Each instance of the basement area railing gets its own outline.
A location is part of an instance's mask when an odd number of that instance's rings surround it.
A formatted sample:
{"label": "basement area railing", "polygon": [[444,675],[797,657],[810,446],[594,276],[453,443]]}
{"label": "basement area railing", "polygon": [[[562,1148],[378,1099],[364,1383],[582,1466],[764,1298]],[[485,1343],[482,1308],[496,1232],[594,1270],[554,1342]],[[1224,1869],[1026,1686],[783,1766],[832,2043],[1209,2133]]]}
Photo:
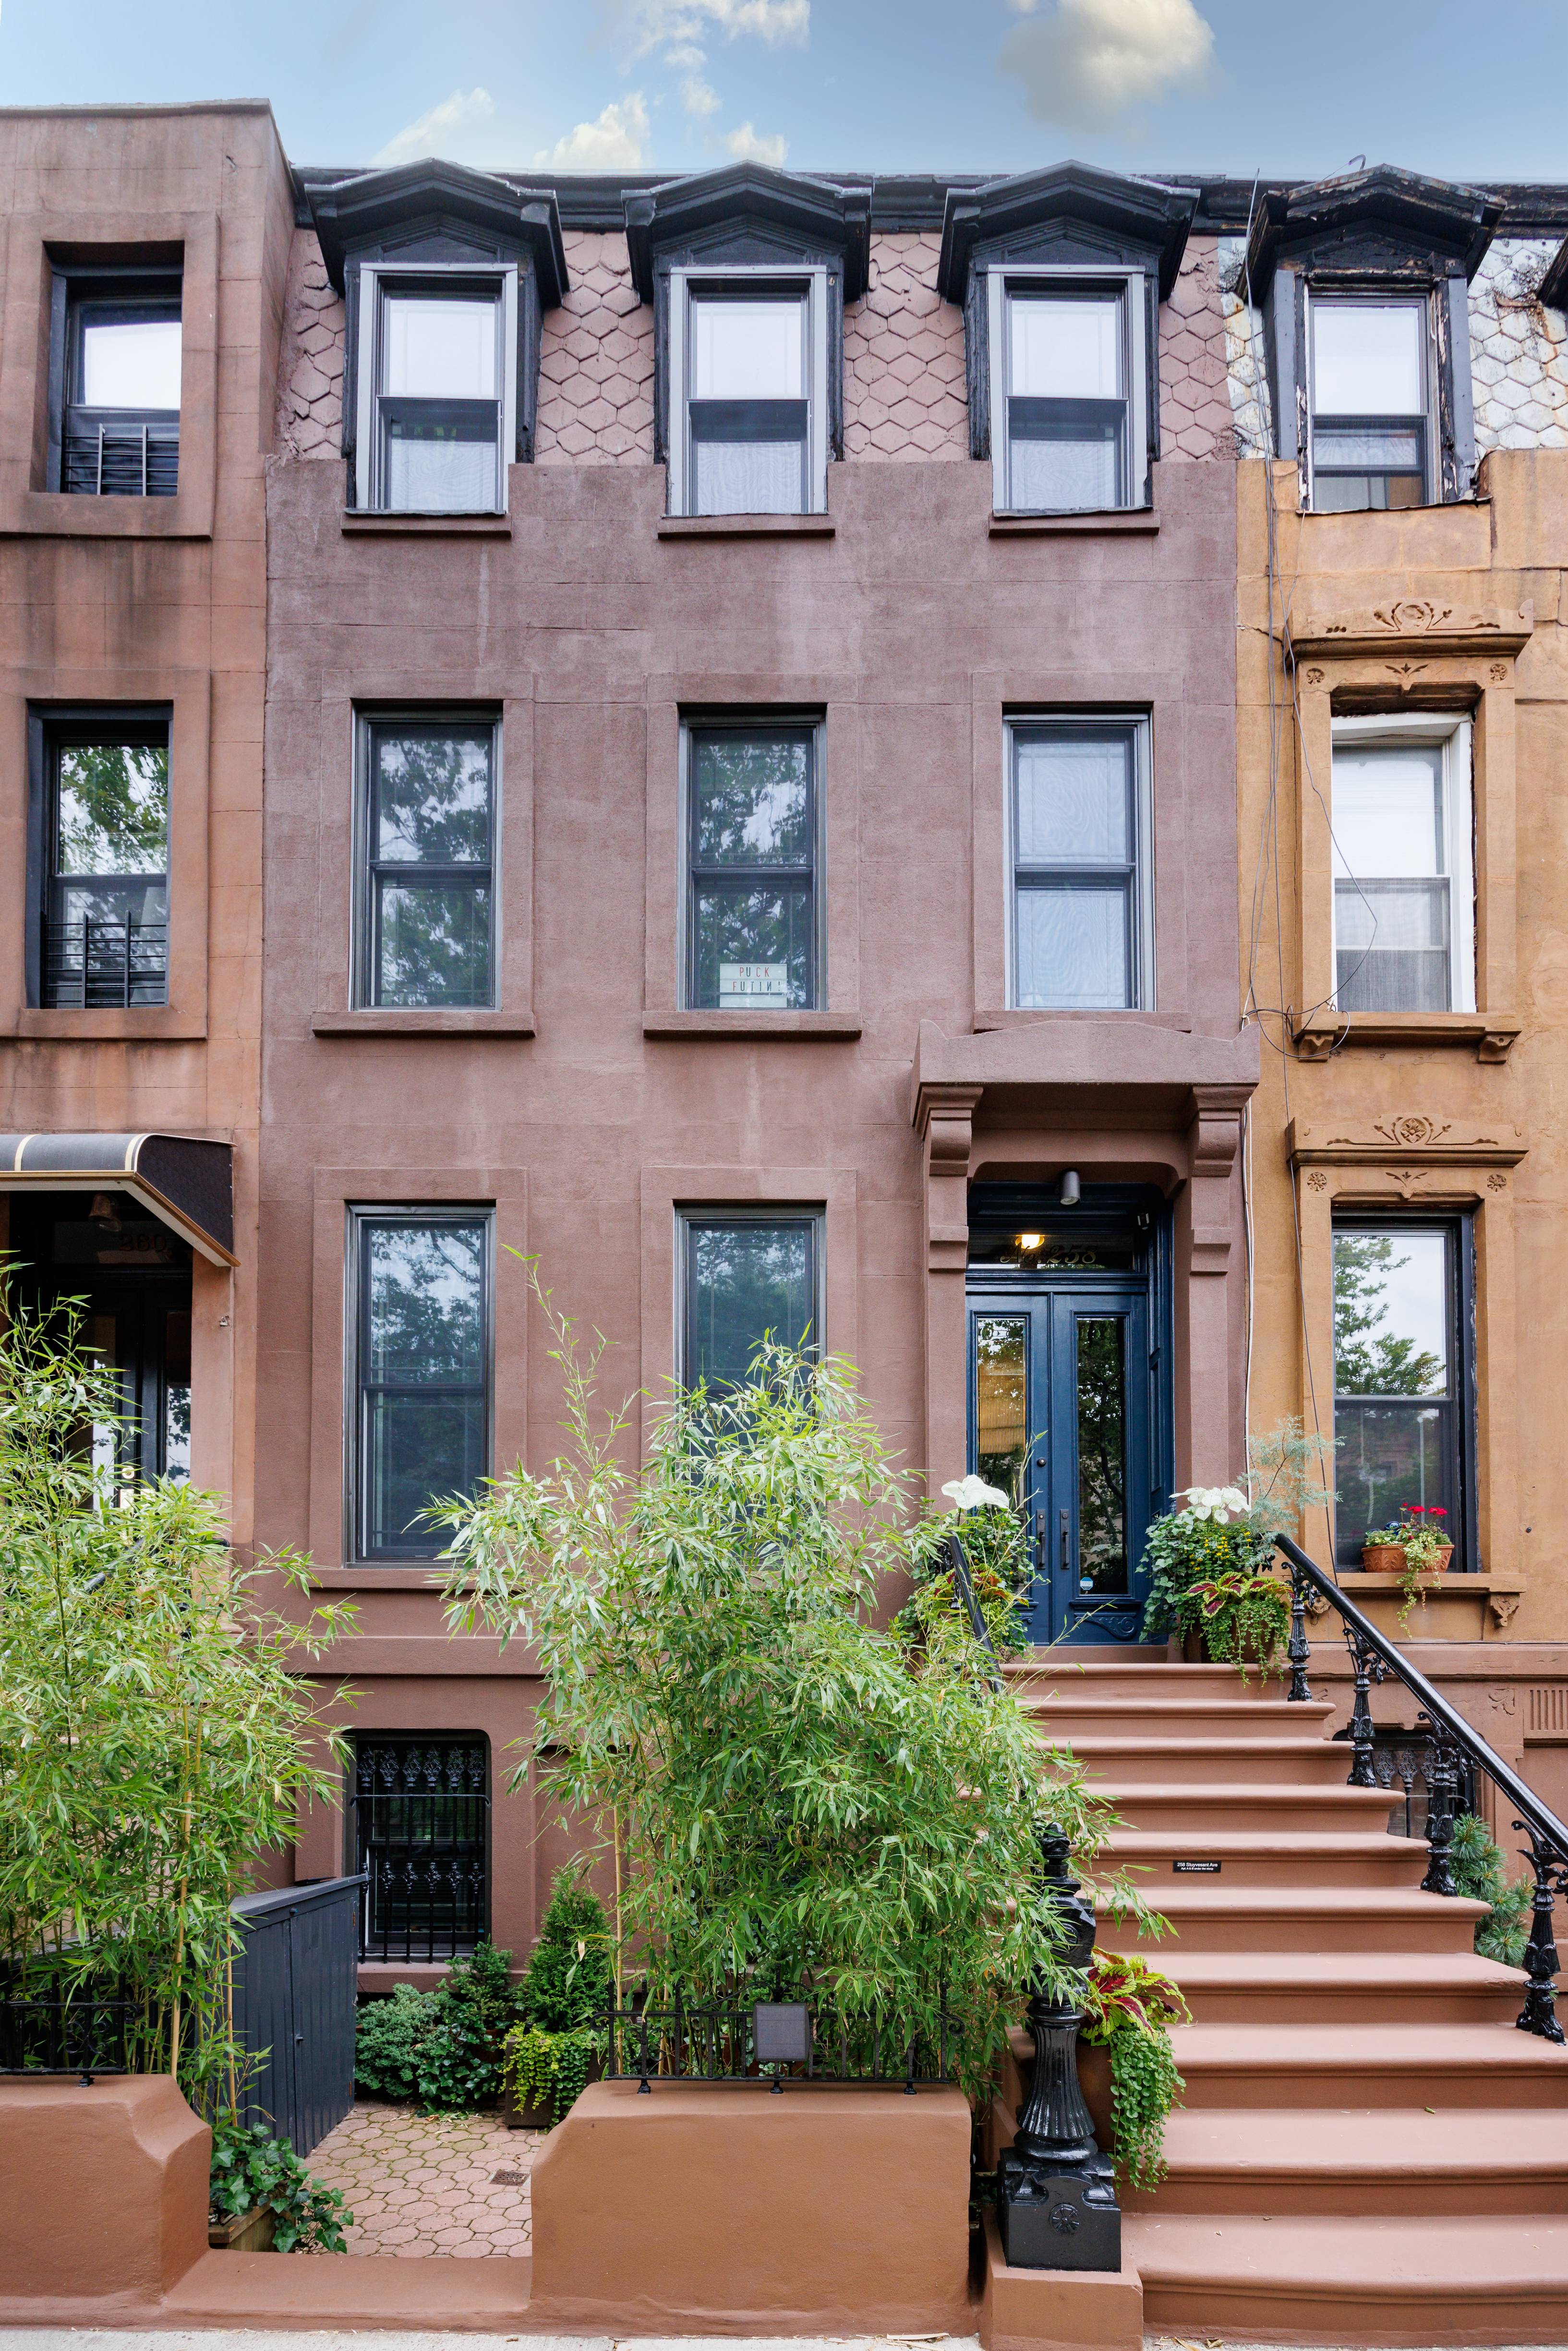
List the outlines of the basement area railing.
{"label": "basement area railing", "polygon": [[907,2093],[955,2078],[950,2063],[949,2020],[943,2009],[930,2043],[897,2039],[876,2016],[850,2024],[818,2017],[809,1999],[758,2001],[738,1988],[733,1998],[709,2005],[685,2004],[677,1999],[666,2008],[650,2005],[643,1986],[622,2005],[612,2005],[605,2014],[607,2050],[603,2079],[637,2081],[643,2093],[660,2081],[707,2084],[748,2084],[779,2092],[791,2081],[903,2088]]}
{"label": "basement area railing", "polygon": [[1483,1775],[1490,1781],[1518,1832],[1526,1836],[1534,1882],[1531,1932],[1523,1959],[1528,1989],[1518,2028],[1560,2044],[1565,2034],[1555,2015],[1555,1980],[1561,1966],[1554,1940],[1553,1914],[1555,1894],[1568,1890],[1568,1828],[1385,1635],[1377,1629],[1332,1577],[1286,1536],[1275,1541],[1291,1571],[1291,1593],[1288,1698],[1298,1703],[1311,1700],[1306,1615],[1314,1598],[1337,1613],[1352,1665],[1354,1695],[1350,1738],[1354,1759],[1347,1784],[1368,1788],[1387,1785],[1376,1767],[1377,1740],[1370,1704],[1371,1684],[1397,1681],[1417,1700],[1417,1728],[1406,1743],[1413,1749],[1424,1744],[1428,1865],[1422,1886],[1439,1896],[1456,1895],[1449,1852],[1460,1786]]}

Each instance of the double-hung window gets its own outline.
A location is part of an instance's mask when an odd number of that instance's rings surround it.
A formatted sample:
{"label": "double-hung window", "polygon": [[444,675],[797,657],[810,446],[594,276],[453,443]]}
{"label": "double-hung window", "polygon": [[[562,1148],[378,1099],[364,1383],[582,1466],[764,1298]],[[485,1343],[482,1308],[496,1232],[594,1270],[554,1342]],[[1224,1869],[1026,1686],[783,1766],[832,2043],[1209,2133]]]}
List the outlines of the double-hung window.
{"label": "double-hung window", "polygon": [[439,1557],[446,1547],[442,1532],[425,1514],[452,1497],[473,1495],[488,1469],[491,1374],[492,1217],[485,1209],[356,1209],[350,1217],[350,1312],[353,1370],[351,1444],[353,1552],[361,1562],[392,1563]]}
{"label": "double-hung window", "polygon": [[1020,277],[997,270],[991,276],[994,498],[998,512],[1097,511],[1141,506],[1145,500],[1145,279],[1138,274],[1106,283],[1076,275]]}
{"label": "double-hung window", "polygon": [[811,1008],[820,1002],[820,726],[810,723],[693,723],[685,727],[685,998],[692,1008],[781,1010]]}
{"label": "double-hung window", "polygon": [[494,890],[498,725],[491,718],[391,716],[361,717],[361,883],[357,914],[356,1000],[367,1007],[486,1007],[494,1002]]}
{"label": "double-hung window", "polygon": [[724,1208],[686,1210],[679,1217],[681,1375],[685,1384],[722,1389],[744,1384],[758,1347],[767,1340],[816,1353],[821,1343],[821,1215],[820,1211]]}
{"label": "double-hung window", "polygon": [[37,1002],[47,1007],[89,1008],[163,1005],[167,999],[169,916],[169,721],[166,714],[126,716],[36,716],[33,721],[37,896]]}
{"label": "double-hung window", "polygon": [[68,495],[173,496],[177,491],[183,344],[181,276],[165,272],[56,271],[54,286],[48,484]]}
{"label": "double-hung window", "polygon": [[1311,294],[1307,301],[1312,414],[1310,455],[1311,504],[1318,511],[1348,511],[1419,507],[1433,495],[1430,409],[1429,305],[1425,296],[1398,300]]}
{"label": "double-hung window", "polygon": [[1016,718],[1009,726],[1012,1003],[1019,1008],[1127,1008],[1153,1003],[1152,868],[1147,720],[1140,718]]}
{"label": "double-hung window", "polygon": [[1467,1564],[1465,1488],[1471,1436],[1469,1228],[1464,1218],[1432,1221],[1354,1217],[1334,1224],[1333,1254],[1336,1476],[1336,1555],[1341,1564],[1355,1565],[1367,1531],[1399,1524],[1403,1510],[1421,1510],[1455,1545],[1455,1566]]}
{"label": "double-hung window", "polygon": [[1468,1012],[1476,1008],[1469,724],[1448,719],[1406,722],[1346,719],[1334,723],[1332,803],[1335,1006],[1339,1011]]}
{"label": "double-hung window", "polygon": [[361,266],[356,487],[358,505],[373,510],[438,514],[503,511],[506,504],[507,458],[516,438],[517,272],[513,266],[488,273],[367,264]]}
{"label": "double-hung window", "polygon": [[795,514],[826,511],[827,405],[826,272],[815,268],[782,278],[743,272],[712,279],[679,269],[670,278],[669,450],[671,512],[677,515]]}

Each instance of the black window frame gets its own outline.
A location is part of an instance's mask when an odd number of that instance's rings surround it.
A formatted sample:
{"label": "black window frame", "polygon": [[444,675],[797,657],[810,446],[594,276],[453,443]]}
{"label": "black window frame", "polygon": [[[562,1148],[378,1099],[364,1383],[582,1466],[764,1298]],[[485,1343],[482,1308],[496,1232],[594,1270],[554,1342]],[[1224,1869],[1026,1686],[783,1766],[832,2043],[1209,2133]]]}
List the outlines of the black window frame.
{"label": "black window frame", "polygon": [[[496,706],[376,705],[355,710],[355,811],[353,833],[354,882],[351,934],[351,1005],[359,1009],[494,1009],[499,1003],[499,904],[502,714]],[[373,853],[376,836],[377,732],[446,726],[457,732],[489,731],[488,862],[443,865],[379,860]],[[382,878],[407,880],[412,875],[476,888],[482,881],[489,893],[488,976],[486,995],[465,1006],[447,998],[441,1006],[412,1007],[385,1002],[380,992],[380,893]]]}
{"label": "black window frame", "polygon": [[694,1368],[698,1353],[693,1328],[694,1293],[691,1238],[698,1229],[753,1228],[800,1228],[810,1233],[810,1276],[812,1307],[811,1323],[807,1333],[774,1333],[781,1345],[801,1345],[803,1353],[819,1361],[822,1353],[825,1300],[826,1212],[824,1204],[742,1204],[719,1202],[685,1205],[677,1209],[676,1377],[683,1389],[695,1384]]}
{"label": "black window frame", "polygon": [[[1152,728],[1147,712],[1015,711],[1007,715],[1008,998],[1011,1009],[1135,1011],[1155,1008]],[[1021,852],[1019,806],[1020,745],[1031,738],[1076,737],[1122,737],[1129,745],[1129,791],[1133,856],[1125,861],[1056,859],[1026,862]],[[1115,883],[1124,890],[1127,990],[1124,1005],[1089,1008],[1027,1005],[1023,1002],[1019,963],[1019,905],[1024,893],[1101,888]]]}
{"label": "black window frame", "polygon": [[[1473,1210],[1406,1211],[1347,1201],[1336,1208],[1331,1222],[1331,1311],[1335,1269],[1333,1251],[1341,1233],[1442,1232],[1447,1238],[1446,1271],[1448,1288],[1449,1392],[1446,1397],[1346,1397],[1347,1404],[1364,1402],[1382,1406],[1406,1405],[1411,1412],[1437,1404],[1448,1407],[1448,1427],[1442,1444],[1456,1500],[1445,1533],[1455,1546],[1448,1573],[1466,1573],[1479,1571],[1478,1477],[1479,1379],[1476,1319],[1475,1221]],[[1343,1537],[1337,1500],[1334,1511],[1334,1557],[1338,1567],[1360,1568],[1362,1537]],[[1340,1395],[1335,1351],[1331,1348],[1335,1437],[1339,1436]]]}
{"label": "black window frame", "polygon": [[[358,1956],[361,1963],[428,1964],[467,1955],[490,1935],[492,1891],[492,1755],[490,1740],[483,1731],[445,1728],[433,1731],[360,1729],[351,1734],[352,1751],[346,1773],[346,1867],[368,1879],[360,1896]],[[406,1914],[402,1933],[394,1930],[377,1899],[386,1891],[376,1863],[388,1847],[410,1855],[426,1847],[434,1857],[447,1855],[444,1874],[439,1858],[433,1859],[430,1913],[423,1932],[416,1932]],[[434,1815],[429,1837],[387,1835],[386,1829],[415,1824],[386,1818],[387,1808],[423,1806]],[[441,1834],[440,1807],[472,1806],[478,1834],[464,1837]],[[444,1873],[452,1923],[444,1934],[434,1926]],[[463,1876],[468,1878],[465,1924],[458,1926]]]}
{"label": "black window frame", "polygon": [[[1318,495],[1319,481],[1416,480],[1421,493],[1412,503],[1416,507],[1440,502],[1435,496],[1433,456],[1440,443],[1437,394],[1440,372],[1433,321],[1433,299],[1430,288],[1405,289],[1393,286],[1351,287],[1309,286],[1303,307],[1307,429],[1305,460],[1312,512],[1368,512],[1401,510],[1370,497],[1362,505],[1326,505]],[[1322,309],[1408,308],[1420,314],[1421,406],[1418,412],[1395,415],[1353,414],[1319,411],[1317,400],[1316,317]],[[1420,428],[1421,460],[1418,467],[1324,465],[1317,456],[1320,434],[1408,428],[1413,423]]]}
{"label": "black window frame", "polygon": [[[822,1009],[826,999],[824,772],[825,723],[823,713],[767,709],[684,712],[681,722],[681,977],[683,1008],[726,1017],[723,1008],[702,1004],[698,983],[700,947],[698,901],[703,889],[804,885],[810,892],[807,1003],[789,1011]],[[810,739],[810,835],[812,855],[810,867],[768,865],[702,865],[696,856],[697,804],[694,780],[695,742],[704,735],[774,733]]]}
{"label": "black window frame", "polygon": [[[448,1556],[436,1531],[407,1543],[375,1547],[368,1543],[370,1455],[369,1414],[372,1393],[469,1395],[478,1393],[483,1396],[484,1459],[477,1479],[492,1474],[495,1456],[495,1349],[496,1250],[494,1202],[373,1203],[350,1205],[347,1239],[347,1311],[345,1321],[345,1450],[347,1455],[345,1557],[356,1565],[393,1568],[431,1563]],[[371,1286],[368,1280],[368,1237],[377,1228],[392,1225],[483,1227],[481,1382],[401,1384],[369,1380]]]}
{"label": "black window frame", "polygon": [[55,265],[52,273],[46,489],[65,495],[172,496],[178,494],[181,409],[89,408],[79,399],[83,333],[89,311],[108,313],[102,323],[122,323],[148,316],[183,320],[183,266],[182,263],[151,262],[145,265]]}
{"label": "black window frame", "polygon": [[[26,998],[29,1008],[89,1011],[104,1008],[161,1008],[168,1006],[173,911],[171,884],[173,842],[172,705],[158,703],[142,705],[30,705],[27,711],[28,810],[25,933]],[[81,1000],[62,999],[51,977],[52,896],[56,884],[59,752],[73,741],[163,748],[168,779],[166,852],[162,878],[166,912],[160,944],[157,925],[141,925],[150,951],[132,967],[129,937],[125,943],[125,984],[120,994],[110,989],[110,968],[102,967],[103,987],[89,998],[85,966]],[[155,874],[76,876],[74,880],[152,882]]]}

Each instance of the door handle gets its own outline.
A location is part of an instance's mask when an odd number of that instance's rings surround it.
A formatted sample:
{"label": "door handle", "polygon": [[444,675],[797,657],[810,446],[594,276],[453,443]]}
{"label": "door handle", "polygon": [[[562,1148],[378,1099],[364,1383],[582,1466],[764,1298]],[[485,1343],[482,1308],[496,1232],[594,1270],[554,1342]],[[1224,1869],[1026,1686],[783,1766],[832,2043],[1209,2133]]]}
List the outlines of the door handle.
{"label": "door handle", "polygon": [[1060,1565],[1064,1572],[1071,1569],[1071,1517],[1069,1509],[1064,1507],[1060,1510]]}
{"label": "door handle", "polygon": [[1035,1511],[1035,1549],[1037,1572],[1043,1573],[1047,1571],[1046,1551],[1048,1513],[1043,1510]]}

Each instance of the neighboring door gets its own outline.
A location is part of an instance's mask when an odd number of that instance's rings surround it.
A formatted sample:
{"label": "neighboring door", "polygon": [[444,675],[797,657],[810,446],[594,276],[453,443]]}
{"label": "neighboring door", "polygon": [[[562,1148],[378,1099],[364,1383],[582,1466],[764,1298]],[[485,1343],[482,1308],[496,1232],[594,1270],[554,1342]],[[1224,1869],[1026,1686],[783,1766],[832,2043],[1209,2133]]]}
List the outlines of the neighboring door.
{"label": "neighboring door", "polygon": [[970,1461],[980,1476],[1008,1492],[1030,1526],[1033,1578],[1028,1608],[1033,1642],[1124,1643],[1137,1638],[1145,1585],[1137,1572],[1147,1526],[1151,1481],[1151,1356],[1148,1286],[1142,1275],[1096,1274],[992,1287],[971,1277],[968,1292]]}

